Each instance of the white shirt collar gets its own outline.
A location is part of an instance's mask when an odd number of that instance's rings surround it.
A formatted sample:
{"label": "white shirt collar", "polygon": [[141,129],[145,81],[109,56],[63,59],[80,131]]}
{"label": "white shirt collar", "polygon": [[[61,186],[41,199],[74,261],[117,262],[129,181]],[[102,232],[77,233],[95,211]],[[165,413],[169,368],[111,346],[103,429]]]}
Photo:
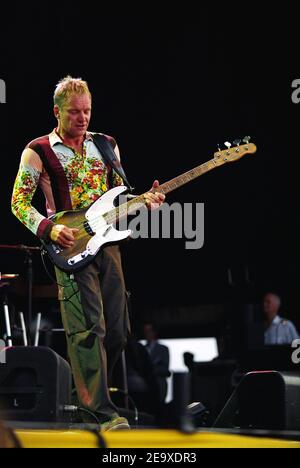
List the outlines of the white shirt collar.
{"label": "white shirt collar", "polygon": [[281,317],[277,315],[273,320],[272,324],[277,325],[282,321]]}
{"label": "white shirt collar", "polygon": [[[56,129],[54,129],[49,135],[49,140],[51,147],[52,147],[57,144],[63,144],[63,142],[61,138],[56,131]],[[90,132],[86,132],[86,135],[85,140],[92,140],[92,135]]]}

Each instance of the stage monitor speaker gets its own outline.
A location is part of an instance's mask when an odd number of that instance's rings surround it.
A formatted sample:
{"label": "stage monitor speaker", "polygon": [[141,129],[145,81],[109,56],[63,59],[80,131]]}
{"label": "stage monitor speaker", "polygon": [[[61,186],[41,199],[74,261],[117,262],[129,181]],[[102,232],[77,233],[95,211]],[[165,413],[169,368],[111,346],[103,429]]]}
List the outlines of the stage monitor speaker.
{"label": "stage monitor speaker", "polygon": [[228,401],[212,426],[218,428],[253,429],[278,430],[300,430],[300,374],[286,372],[268,371],[263,371],[259,372],[251,372],[245,375]]}
{"label": "stage monitor speaker", "polygon": [[46,347],[23,347],[14,347],[6,349],[6,363],[0,365],[0,419],[18,421],[59,422],[64,422],[68,421],[70,416],[62,410],[64,406],[71,404],[71,388],[72,382],[70,366],[64,359],[51,349]]}

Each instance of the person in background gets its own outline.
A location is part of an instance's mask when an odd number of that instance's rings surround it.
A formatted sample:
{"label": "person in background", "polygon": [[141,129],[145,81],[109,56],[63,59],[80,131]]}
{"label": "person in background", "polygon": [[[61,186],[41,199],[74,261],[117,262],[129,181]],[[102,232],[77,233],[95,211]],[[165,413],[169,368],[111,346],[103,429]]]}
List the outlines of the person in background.
{"label": "person in background", "polygon": [[155,367],[149,354],[146,349],[135,337],[133,333],[128,337],[126,350],[125,354],[126,358],[127,378],[128,390],[129,394],[135,403],[138,410],[157,416],[160,409],[160,388],[155,373]]}
{"label": "person in background", "polygon": [[281,304],[281,300],[277,293],[269,292],[264,295],[263,300],[263,310],[265,322],[265,334],[264,341],[265,345],[287,345],[291,344],[294,340],[299,339],[299,334],[295,326],[291,321],[284,318],[279,315]]}
{"label": "person in background", "polygon": [[157,328],[153,322],[148,322],[143,324],[143,330],[144,336],[146,340],[146,348],[151,358],[154,368],[154,374],[157,380],[159,388],[159,395],[160,403],[164,403],[167,393],[167,379],[170,375],[169,366],[170,357],[169,356],[169,351],[167,347],[159,343],[158,339],[158,335]]}

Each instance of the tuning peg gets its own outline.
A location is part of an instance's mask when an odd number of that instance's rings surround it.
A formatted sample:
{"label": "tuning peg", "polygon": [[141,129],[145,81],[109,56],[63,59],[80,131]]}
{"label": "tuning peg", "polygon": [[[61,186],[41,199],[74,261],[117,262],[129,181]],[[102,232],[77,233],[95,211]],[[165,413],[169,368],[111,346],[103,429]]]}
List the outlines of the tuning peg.
{"label": "tuning peg", "polygon": [[219,152],[221,152],[221,148],[219,143],[218,142],[217,147]]}
{"label": "tuning peg", "polygon": [[227,148],[230,149],[232,145],[230,142],[226,142],[224,143]]}
{"label": "tuning peg", "polygon": [[233,141],[234,146],[240,146],[241,140],[242,139],[236,139],[235,141],[234,139],[234,143]]}
{"label": "tuning peg", "polygon": [[250,136],[246,136],[245,138],[244,136],[243,142],[247,144],[249,144],[249,143],[251,139],[251,137]]}

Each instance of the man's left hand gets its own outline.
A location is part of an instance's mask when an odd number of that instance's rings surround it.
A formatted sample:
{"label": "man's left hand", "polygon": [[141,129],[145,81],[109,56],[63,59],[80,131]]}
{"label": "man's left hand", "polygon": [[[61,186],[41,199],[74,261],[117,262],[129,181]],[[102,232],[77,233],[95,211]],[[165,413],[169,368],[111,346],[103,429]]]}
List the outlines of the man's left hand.
{"label": "man's left hand", "polygon": [[144,196],[146,203],[147,208],[151,210],[154,210],[158,208],[163,204],[165,200],[165,196],[164,194],[157,191],[156,190],[156,189],[159,185],[159,181],[155,180],[153,183],[152,187],[149,192],[145,193]]}

